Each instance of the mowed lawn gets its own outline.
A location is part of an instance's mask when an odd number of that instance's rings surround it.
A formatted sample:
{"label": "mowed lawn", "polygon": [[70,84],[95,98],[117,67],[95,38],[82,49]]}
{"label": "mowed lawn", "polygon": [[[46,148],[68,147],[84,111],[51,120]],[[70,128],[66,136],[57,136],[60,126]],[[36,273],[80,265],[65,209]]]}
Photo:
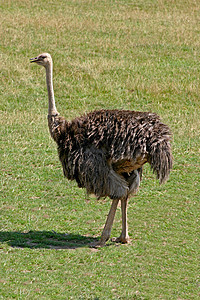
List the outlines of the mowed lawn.
{"label": "mowed lawn", "polygon": [[[0,8],[0,167],[1,228],[0,235],[0,299],[171,299],[182,300],[199,299],[199,261],[198,222],[200,193],[199,189],[200,101],[200,2],[193,0],[139,0],[103,1],[63,0],[49,1],[12,0],[1,1]],[[50,137],[47,125],[47,108],[48,104],[44,69],[29,63],[29,59],[42,52],[50,52],[54,61],[54,85],[57,108],[62,115],[69,119],[95,109],[114,108],[157,112],[173,132],[173,145],[174,167],[168,182],[161,187],[147,164],[144,168],[144,175],[139,194],[129,200],[128,219],[131,244],[123,245],[108,242],[107,246],[99,249],[89,248],[90,243],[100,236],[110,205],[110,199],[97,200],[92,196],[87,196],[84,190],[78,188],[75,182],[65,180],[57,155],[56,146]],[[119,206],[111,235],[118,236],[121,229],[121,214]]]}

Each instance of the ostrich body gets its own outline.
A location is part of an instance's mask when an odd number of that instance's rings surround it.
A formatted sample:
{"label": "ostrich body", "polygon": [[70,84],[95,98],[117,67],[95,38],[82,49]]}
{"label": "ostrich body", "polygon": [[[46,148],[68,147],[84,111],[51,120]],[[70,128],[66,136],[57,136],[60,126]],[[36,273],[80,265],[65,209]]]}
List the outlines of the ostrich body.
{"label": "ostrich body", "polygon": [[111,230],[115,214],[119,200],[121,200],[122,222],[122,231],[120,236],[114,241],[125,243],[129,242],[127,219],[127,202],[130,194],[135,194],[138,190],[142,176],[142,169],[144,164],[148,162],[161,184],[166,181],[172,167],[172,158],[170,142],[171,132],[167,125],[163,124],[157,114],[148,112],[138,112],[126,110],[101,110],[92,112],[69,121],[59,115],[55,103],[53,87],[53,65],[51,56],[46,52],[30,60],[45,67],[46,71],[46,79],[49,103],[48,110],[48,124],[51,136],[57,144],[59,158],[62,164],[64,175],[70,180],[76,180],[80,188],[86,188],[87,192],[95,194],[97,198],[109,196],[112,200],[112,204],[100,239],[95,246],[103,246],[110,237]]}

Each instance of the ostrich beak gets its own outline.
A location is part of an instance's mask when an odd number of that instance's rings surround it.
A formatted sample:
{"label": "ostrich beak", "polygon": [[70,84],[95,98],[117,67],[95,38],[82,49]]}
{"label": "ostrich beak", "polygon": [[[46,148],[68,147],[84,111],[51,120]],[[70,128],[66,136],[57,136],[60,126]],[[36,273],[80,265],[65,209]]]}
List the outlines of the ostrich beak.
{"label": "ostrich beak", "polygon": [[30,61],[30,63],[39,61],[38,57],[34,57],[36,58],[31,58]]}

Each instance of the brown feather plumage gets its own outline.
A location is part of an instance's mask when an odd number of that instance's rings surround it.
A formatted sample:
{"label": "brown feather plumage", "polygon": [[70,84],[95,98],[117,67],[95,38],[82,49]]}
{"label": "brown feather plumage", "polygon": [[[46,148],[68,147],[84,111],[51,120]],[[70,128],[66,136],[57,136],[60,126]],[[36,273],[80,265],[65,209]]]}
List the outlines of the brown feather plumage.
{"label": "brown feather plumage", "polygon": [[68,179],[77,181],[79,187],[85,187],[88,193],[93,193],[100,197],[120,198],[129,194],[130,183],[128,179],[133,171],[139,169],[142,173],[142,166],[148,161],[161,184],[167,180],[172,164],[172,158],[170,142],[171,133],[169,128],[160,121],[160,117],[156,113],[118,110],[101,110],[88,113],[69,122],[62,117],[58,116],[49,116],[49,127],[51,135],[58,145],[58,154],[63,167],[64,174]]}

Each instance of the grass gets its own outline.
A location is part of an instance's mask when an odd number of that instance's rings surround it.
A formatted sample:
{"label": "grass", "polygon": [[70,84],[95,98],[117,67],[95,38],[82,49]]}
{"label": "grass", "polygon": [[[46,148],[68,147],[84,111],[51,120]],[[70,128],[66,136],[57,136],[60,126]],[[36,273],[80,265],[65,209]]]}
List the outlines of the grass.
{"label": "grass", "polygon": [[[12,0],[1,2],[0,9],[1,25],[0,29],[1,83],[0,89],[1,133],[0,138],[1,230],[0,234],[1,268],[1,299],[180,299],[199,299],[198,255],[199,251],[198,235],[199,183],[199,109],[200,47],[199,36],[200,6],[198,1],[169,0],[119,1],[39,1]],[[133,242],[129,245],[116,245],[110,242],[107,247],[96,250],[88,247],[89,243],[100,236],[110,204],[109,200],[96,201],[93,197],[89,197],[73,182],[69,182],[63,177],[54,142],[50,138],[47,127],[47,96],[44,69],[29,64],[29,59],[44,51],[51,53],[54,60],[54,85],[57,107],[62,115],[69,119],[88,111],[103,108],[118,108],[157,112],[172,129],[174,136],[173,145],[174,167],[169,180],[164,186],[159,186],[149,167],[145,165],[144,176],[139,194],[130,200],[128,214],[130,235]],[[121,226],[120,213],[118,208],[111,236],[118,236]]]}

